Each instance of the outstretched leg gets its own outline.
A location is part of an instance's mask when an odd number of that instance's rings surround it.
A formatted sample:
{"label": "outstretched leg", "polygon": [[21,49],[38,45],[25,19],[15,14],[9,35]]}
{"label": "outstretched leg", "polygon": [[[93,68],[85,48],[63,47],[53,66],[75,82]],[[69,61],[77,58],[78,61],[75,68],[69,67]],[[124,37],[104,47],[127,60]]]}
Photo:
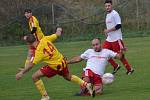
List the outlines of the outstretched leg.
{"label": "outstretched leg", "polygon": [[44,74],[40,71],[42,70],[39,70],[32,75],[32,79],[34,82],[42,97],[42,99],[40,100],[49,100],[49,97],[47,93],[44,85],[42,80],[40,78],[44,76]]}
{"label": "outstretched leg", "polygon": [[113,67],[114,69],[112,73],[113,74],[115,74],[120,68],[119,64],[117,64],[111,57],[108,61]]}
{"label": "outstretched leg", "polygon": [[80,85],[80,86],[85,87],[86,87],[91,95],[91,96],[95,97],[95,90],[94,92],[93,87],[91,83],[88,83],[84,81],[78,77],[74,75],[72,75],[69,73],[67,73],[67,74],[63,76],[66,80],[73,82]]}
{"label": "outstretched leg", "polygon": [[125,67],[127,71],[127,73],[125,74],[129,75],[133,73],[134,71],[130,64],[129,64],[127,59],[125,58],[125,54],[121,60],[120,58],[120,60]]}

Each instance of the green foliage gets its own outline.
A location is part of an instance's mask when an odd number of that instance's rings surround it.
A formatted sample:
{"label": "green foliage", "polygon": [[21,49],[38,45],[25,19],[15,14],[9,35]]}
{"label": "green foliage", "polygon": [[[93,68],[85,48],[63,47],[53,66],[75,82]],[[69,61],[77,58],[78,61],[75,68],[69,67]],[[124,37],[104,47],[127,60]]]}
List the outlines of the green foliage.
{"label": "green foliage", "polygon": [[[0,46],[11,45],[15,45],[22,44],[20,37],[25,34],[29,33],[28,25],[23,18],[23,13],[24,9],[29,8],[33,9],[33,15],[37,17],[39,21],[43,31],[46,35],[50,35],[54,30],[57,25],[64,27],[64,32],[65,30],[64,36],[59,40],[64,41],[69,41],[88,40],[98,36],[99,37],[104,38],[105,36],[99,34],[100,32],[101,34],[106,27],[105,24],[105,14],[106,14],[104,6],[104,0],[49,0],[28,0],[20,0],[18,3],[18,0],[10,0],[9,2],[4,0],[0,0],[0,14],[1,12],[0,21]],[[149,6],[150,2],[149,0],[113,0],[114,4],[114,9],[118,11],[122,19],[123,32],[124,37],[141,37],[149,36],[149,32],[150,20],[149,18],[150,14]]]}
{"label": "green foliage", "polygon": [[0,40],[0,46],[12,45],[19,44],[17,43],[22,44],[21,37],[22,35],[23,37],[23,31],[21,27],[23,27],[18,23],[14,23],[16,24],[13,24],[10,26],[6,28],[4,29],[6,30],[1,31],[0,35],[1,33]]}

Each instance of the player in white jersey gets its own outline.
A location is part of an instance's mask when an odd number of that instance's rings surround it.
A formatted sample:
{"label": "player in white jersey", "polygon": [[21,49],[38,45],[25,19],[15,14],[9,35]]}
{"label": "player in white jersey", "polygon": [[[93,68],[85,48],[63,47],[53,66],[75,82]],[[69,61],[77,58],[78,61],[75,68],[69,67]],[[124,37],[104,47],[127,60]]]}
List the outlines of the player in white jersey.
{"label": "player in white jersey", "polygon": [[[105,3],[105,8],[107,12],[106,19],[105,21],[107,29],[104,30],[105,35],[106,33],[107,38],[103,45],[103,48],[112,50],[112,51],[116,52],[120,52],[122,50],[126,51],[126,49],[123,42],[122,38],[121,25],[121,19],[117,11],[113,10],[112,5],[112,1],[110,0],[106,0]],[[128,62],[129,61],[125,58],[125,54],[122,59],[119,60],[123,63],[123,64],[125,67],[127,71],[126,74],[129,75],[133,73],[134,71],[134,70]],[[113,59],[109,59],[109,63],[111,63],[111,64],[114,68],[113,74],[115,74],[120,68],[119,64],[116,63]]]}
{"label": "player in white jersey", "polygon": [[[122,55],[122,52],[118,53],[116,53],[110,50],[106,49],[102,49],[101,47],[101,43],[100,39],[96,38],[92,40],[92,49],[89,49],[84,52],[84,53],[79,56],[74,57],[70,60],[67,61],[68,64],[71,64],[79,62],[83,60],[86,60],[87,61],[86,66],[83,70],[84,70],[83,75],[82,77],[84,81],[91,83],[95,86],[95,90],[96,94],[101,94],[102,92],[102,80],[101,78],[103,75],[104,74],[106,65],[107,65],[108,59],[112,58],[116,58],[121,59]],[[84,96],[82,95],[87,95],[87,92],[85,88],[81,87],[81,90],[79,94],[77,95]]]}

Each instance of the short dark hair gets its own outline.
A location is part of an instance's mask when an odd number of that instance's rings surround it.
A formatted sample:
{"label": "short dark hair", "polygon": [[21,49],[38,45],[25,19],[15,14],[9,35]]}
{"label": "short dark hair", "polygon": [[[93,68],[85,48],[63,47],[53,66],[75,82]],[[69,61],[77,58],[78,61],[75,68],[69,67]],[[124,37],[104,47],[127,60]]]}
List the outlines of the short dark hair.
{"label": "short dark hair", "polygon": [[95,37],[97,38],[92,39],[92,41],[96,39],[100,41],[101,43],[101,39],[99,37]]}
{"label": "short dark hair", "polygon": [[34,43],[36,40],[35,36],[33,34],[29,34],[27,35],[26,36],[26,40],[25,41],[30,44]]}
{"label": "short dark hair", "polygon": [[32,10],[30,9],[25,9],[24,12],[25,14],[25,12],[30,13],[32,13]]}
{"label": "short dark hair", "polygon": [[112,0],[105,0],[105,3],[104,4],[108,3],[112,4]]}
{"label": "short dark hair", "polygon": [[98,39],[100,41],[102,40],[98,37],[94,39]]}

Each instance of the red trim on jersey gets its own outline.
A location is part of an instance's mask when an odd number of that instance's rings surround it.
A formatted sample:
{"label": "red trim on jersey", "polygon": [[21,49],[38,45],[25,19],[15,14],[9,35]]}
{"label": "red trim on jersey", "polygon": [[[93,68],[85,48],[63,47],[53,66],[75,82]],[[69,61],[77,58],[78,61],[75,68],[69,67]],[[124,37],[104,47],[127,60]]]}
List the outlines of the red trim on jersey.
{"label": "red trim on jersey", "polygon": [[90,58],[95,58],[102,59],[106,59],[106,57],[97,56],[93,56]]}
{"label": "red trim on jersey", "polygon": [[[33,16],[31,16],[29,20],[32,22],[32,23],[31,24],[32,28],[33,27],[36,26],[34,24]],[[34,26],[32,26],[32,25],[33,22],[33,24]]]}
{"label": "red trim on jersey", "polygon": [[36,33],[34,33],[35,37],[36,37],[37,41],[39,41],[38,37]]}
{"label": "red trim on jersey", "polygon": [[[31,27],[36,27],[35,26],[35,23],[34,22],[33,17],[32,15],[29,19],[29,23]],[[36,37],[37,41],[39,41],[38,37],[36,33],[34,33],[35,37]],[[31,24],[30,22],[31,20]],[[33,26],[32,25],[33,23]],[[31,29],[31,31],[32,31],[32,30]]]}
{"label": "red trim on jersey", "polygon": [[37,47],[30,46],[30,48],[28,49],[32,50],[31,54],[32,52],[31,56],[32,56],[30,60],[31,63],[32,61],[32,64],[35,56],[35,51],[37,48],[40,42],[38,42],[36,46]]}

